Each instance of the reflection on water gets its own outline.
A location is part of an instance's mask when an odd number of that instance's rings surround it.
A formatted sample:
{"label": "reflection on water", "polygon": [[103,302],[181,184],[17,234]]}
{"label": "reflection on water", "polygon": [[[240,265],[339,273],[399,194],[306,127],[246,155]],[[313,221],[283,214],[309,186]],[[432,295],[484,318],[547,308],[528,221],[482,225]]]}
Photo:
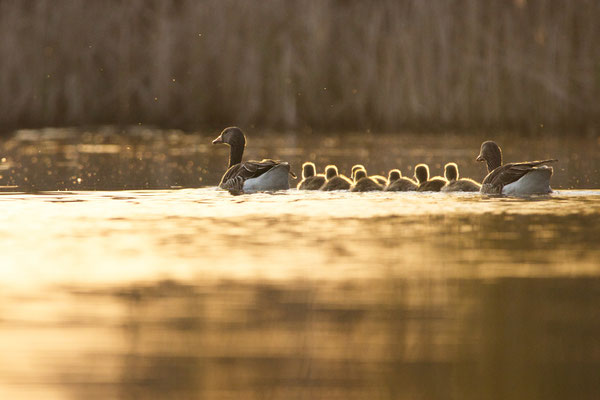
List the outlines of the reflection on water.
{"label": "reflection on water", "polygon": [[158,191],[3,193],[0,197],[0,354],[0,397],[7,398],[296,399],[596,399],[600,390],[600,314],[597,307],[600,296],[600,191],[558,191],[550,196],[521,199],[482,197],[476,194],[351,193],[285,193],[232,196],[210,188]]}

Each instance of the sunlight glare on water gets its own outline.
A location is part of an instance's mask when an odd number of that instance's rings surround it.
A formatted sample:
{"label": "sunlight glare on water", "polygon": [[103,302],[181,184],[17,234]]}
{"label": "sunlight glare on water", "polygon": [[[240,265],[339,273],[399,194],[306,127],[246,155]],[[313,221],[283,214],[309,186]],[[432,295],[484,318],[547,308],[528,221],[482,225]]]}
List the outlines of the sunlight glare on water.
{"label": "sunlight glare on water", "polygon": [[[517,262],[508,263],[493,258],[480,260],[481,251],[472,245],[484,243],[487,238],[505,243],[517,238],[537,241],[536,248],[546,244],[563,244],[569,240],[570,229],[583,229],[570,222],[598,218],[600,207],[597,191],[558,191],[551,195],[531,198],[505,198],[483,197],[478,194],[407,193],[289,192],[267,193],[234,197],[223,191],[207,188],[169,191],[47,193],[43,194],[4,194],[0,198],[5,207],[1,226],[10,226],[1,244],[3,282],[22,285],[51,284],[109,284],[166,278],[244,278],[291,279],[296,278],[319,279],[379,278],[388,273],[401,276],[413,274],[431,273],[431,267],[446,276],[549,275],[573,272],[572,265],[557,258],[543,268],[532,269]],[[593,257],[579,260],[578,274],[598,273]],[[460,263],[469,253],[483,263],[473,270]],[[314,270],[314,265],[328,265]]]}
{"label": "sunlight glare on water", "polygon": [[[555,166],[552,195],[523,198],[489,197],[477,194],[305,192],[295,190],[234,196],[213,187],[169,189],[173,186],[215,186],[224,170],[227,153],[207,146],[209,135],[200,138],[179,133],[152,133],[128,140],[110,132],[85,133],[81,140],[69,132],[51,129],[47,132],[25,131],[4,143],[9,152],[1,164],[0,228],[0,398],[172,399],[191,398],[222,399],[438,399],[442,398],[563,399],[596,399],[600,389],[597,372],[600,368],[600,317],[597,306],[600,295],[600,191],[596,190],[598,161],[584,142],[551,140],[537,152],[565,160]],[[484,170],[472,160],[478,144],[445,135],[445,148],[430,137],[371,137],[366,140],[349,135],[347,144],[334,137],[320,141],[317,162],[320,168],[333,161],[346,172],[356,159],[366,159],[372,172],[385,173],[386,166],[400,166],[407,176],[415,162],[426,161],[437,171],[450,159],[458,161],[465,175],[480,179]],[[253,138],[249,157],[289,156],[297,168],[312,145],[285,137],[273,140]]]}

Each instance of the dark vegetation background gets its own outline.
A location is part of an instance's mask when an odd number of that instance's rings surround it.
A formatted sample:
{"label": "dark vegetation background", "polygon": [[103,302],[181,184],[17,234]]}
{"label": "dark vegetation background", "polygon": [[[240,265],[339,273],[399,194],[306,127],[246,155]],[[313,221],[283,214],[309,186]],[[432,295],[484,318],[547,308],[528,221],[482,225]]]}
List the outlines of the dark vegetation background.
{"label": "dark vegetation background", "polygon": [[450,0],[310,1],[272,0],[250,1],[212,0],[117,0],[95,1],[61,0],[0,0],[0,131],[23,127],[138,123],[187,129],[238,124],[246,127],[286,129],[374,129],[391,131],[405,129],[548,129],[597,133],[600,117],[600,0]]}

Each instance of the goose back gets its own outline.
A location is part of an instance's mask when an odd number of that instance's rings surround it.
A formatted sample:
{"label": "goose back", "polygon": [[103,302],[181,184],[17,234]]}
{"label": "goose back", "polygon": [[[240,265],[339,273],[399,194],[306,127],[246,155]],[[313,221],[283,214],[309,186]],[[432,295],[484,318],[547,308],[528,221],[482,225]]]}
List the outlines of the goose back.
{"label": "goose back", "polygon": [[[481,192],[489,194],[534,194],[538,193],[542,194],[552,192],[549,183],[550,179],[553,173],[552,167],[543,164],[558,161],[554,159],[515,163],[509,163],[496,168],[485,177],[482,183]],[[534,174],[531,176],[527,175]]]}
{"label": "goose back", "polygon": [[313,175],[315,176],[308,177],[302,180],[298,185],[298,190],[319,190],[326,182],[325,176],[321,175]]}
{"label": "goose back", "polygon": [[479,192],[481,188],[480,184],[468,178],[461,178],[457,180],[450,181],[440,190],[443,192],[455,192],[459,191],[464,192]]}
{"label": "goose back", "polygon": [[[229,168],[222,178],[219,187],[233,192],[254,192],[264,190],[282,190],[289,189],[289,184],[288,177],[290,173],[290,165],[286,162],[267,159],[260,161],[248,161],[237,164]],[[275,168],[277,169],[273,173],[266,176],[259,180],[256,180]]]}
{"label": "goose back", "polygon": [[416,191],[418,187],[417,183],[410,179],[406,177],[401,177],[388,185],[385,189],[385,191]]}
{"label": "goose back", "polygon": [[322,186],[320,190],[327,191],[345,190],[349,190],[352,186],[352,182],[348,178],[344,176],[338,175],[330,179]]}
{"label": "goose back", "polygon": [[558,160],[552,159],[502,164],[502,152],[499,146],[493,141],[487,141],[481,144],[480,153],[476,160],[486,162],[488,174],[484,179],[481,186],[481,193],[494,194],[514,194],[518,195],[543,194],[552,192],[550,185],[550,179],[553,173],[552,167],[544,165]]}
{"label": "goose back", "polygon": [[417,191],[423,192],[426,191],[433,191],[438,192],[447,184],[446,180],[440,177],[434,177],[418,185]]}

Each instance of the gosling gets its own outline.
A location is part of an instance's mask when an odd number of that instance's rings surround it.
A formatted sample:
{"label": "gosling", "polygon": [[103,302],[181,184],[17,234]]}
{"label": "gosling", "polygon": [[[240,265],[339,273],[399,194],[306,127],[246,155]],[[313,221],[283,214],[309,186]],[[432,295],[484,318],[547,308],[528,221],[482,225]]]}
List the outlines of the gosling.
{"label": "gosling", "polygon": [[471,179],[465,178],[459,178],[458,166],[455,162],[450,162],[445,165],[445,170],[444,175],[448,183],[440,190],[443,192],[455,192],[459,191],[466,192],[479,192],[481,188],[480,184]]}
{"label": "gosling", "polygon": [[318,190],[324,185],[326,181],[325,176],[321,175],[316,175],[316,171],[315,164],[311,162],[304,162],[302,169],[302,181],[298,183],[297,188],[299,190]]}
{"label": "gosling", "polygon": [[385,187],[385,191],[416,191],[419,186],[411,178],[403,177],[399,169],[394,169],[389,172],[389,184]]}
{"label": "gosling", "polygon": [[319,190],[325,191],[348,190],[352,187],[352,182],[346,177],[342,175],[339,175],[337,167],[334,165],[328,165],[325,170],[326,181],[324,185]]}
{"label": "gosling", "polygon": [[381,191],[383,190],[383,186],[378,183],[373,179],[367,176],[366,170],[364,169],[357,169],[354,174],[355,182],[350,191],[353,192]]}
{"label": "gosling", "polygon": [[428,165],[424,164],[418,164],[415,168],[415,176],[419,184],[417,191],[431,191],[440,192],[441,188],[445,186],[447,182],[444,178],[440,177],[434,177],[430,179],[429,174],[429,169]]}

